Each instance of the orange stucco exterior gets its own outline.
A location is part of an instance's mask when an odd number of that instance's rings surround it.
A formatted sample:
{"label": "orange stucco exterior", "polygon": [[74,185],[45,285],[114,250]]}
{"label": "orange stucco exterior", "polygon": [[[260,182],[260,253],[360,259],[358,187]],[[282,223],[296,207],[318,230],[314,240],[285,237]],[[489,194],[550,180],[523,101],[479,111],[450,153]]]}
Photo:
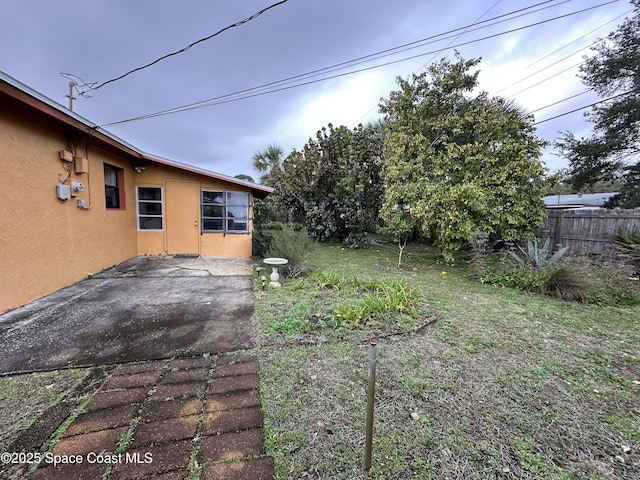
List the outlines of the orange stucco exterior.
{"label": "orange stucco exterior", "polygon": [[58,126],[41,120],[32,113],[26,113],[0,100],[0,207],[2,211],[0,219],[0,312],[18,306],[73,283],[108,266],[116,264],[137,254],[137,238],[135,228],[135,208],[113,211],[105,209],[102,163],[106,162],[124,169],[125,196],[134,198],[133,169],[128,168],[128,161],[98,148],[88,147],[89,173],[80,175],[72,174],[71,179],[84,183],[85,189],[78,198],[85,198],[90,209],[79,209],[75,198],[62,202],[56,198],[56,186],[69,175],[58,156],[58,151],[67,149],[66,132]]}
{"label": "orange stucco exterior", "polygon": [[[37,100],[29,99],[29,108],[0,90],[0,134],[0,313],[27,303],[137,255],[156,255],[186,253],[213,256],[247,257],[251,255],[251,224],[247,233],[200,233],[200,190],[239,191],[247,192],[251,202],[256,191],[242,182],[226,181],[215,175],[202,174],[185,167],[146,156],[89,131],[77,128],[71,120],[67,123],[42,112]],[[162,231],[145,231],[138,228],[136,186],[161,188],[163,193],[162,209],[164,222]],[[114,167],[120,174],[120,208],[106,208],[104,164]],[[58,199],[56,186],[80,182],[84,188],[67,200]],[[60,150],[73,152],[75,161],[69,162],[60,159]],[[136,173],[135,166],[144,166],[144,171]],[[84,208],[79,208],[79,200],[84,201]]]}
{"label": "orange stucco exterior", "polygon": [[[165,231],[137,231],[137,247],[139,255],[146,255],[184,253],[194,253],[205,256],[245,257],[251,256],[252,247],[251,234],[200,233],[200,190],[239,191],[248,192],[251,198],[250,189],[235,185],[230,185],[223,181],[209,178],[188,172],[184,172],[164,166],[147,165],[144,171],[135,175],[136,186],[162,188],[164,197]],[[176,217],[182,216],[185,224],[175,229],[168,214],[172,211],[176,211]],[[187,249],[174,248],[173,245],[192,245],[195,241],[197,250],[193,252],[193,247],[184,247]],[[171,188],[176,189],[175,195],[171,196]]]}

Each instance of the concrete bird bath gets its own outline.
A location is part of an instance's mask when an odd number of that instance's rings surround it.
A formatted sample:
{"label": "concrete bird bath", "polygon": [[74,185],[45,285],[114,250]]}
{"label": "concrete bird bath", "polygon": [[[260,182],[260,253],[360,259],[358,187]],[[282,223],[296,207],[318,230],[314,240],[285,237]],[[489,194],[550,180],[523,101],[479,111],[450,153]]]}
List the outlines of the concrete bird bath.
{"label": "concrete bird bath", "polygon": [[272,272],[270,275],[270,281],[269,285],[273,287],[281,287],[280,278],[278,268],[278,266],[284,265],[288,263],[288,260],[284,258],[270,257],[272,258],[265,258],[263,261],[264,264],[271,266]]}

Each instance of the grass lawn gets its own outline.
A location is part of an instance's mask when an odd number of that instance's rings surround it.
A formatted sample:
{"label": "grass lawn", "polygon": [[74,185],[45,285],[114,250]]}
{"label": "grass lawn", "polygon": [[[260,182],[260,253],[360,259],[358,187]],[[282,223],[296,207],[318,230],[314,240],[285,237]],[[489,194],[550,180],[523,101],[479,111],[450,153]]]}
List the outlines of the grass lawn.
{"label": "grass lawn", "polygon": [[8,451],[8,447],[15,441],[21,431],[28,427],[42,415],[47,409],[64,401],[74,400],[71,396],[74,390],[89,373],[91,369],[71,369],[0,377],[0,453]]}
{"label": "grass lawn", "polygon": [[[472,278],[465,261],[446,266],[423,245],[408,245],[403,258],[403,269],[396,270],[397,248],[392,243],[355,250],[332,244],[319,244],[308,259],[315,273],[304,279],[285,280],[282,288],[262,291],[257,280],[255,292],[263,408],[265,417],[267,453],[275,457],[277,478],[363,479],[367,378],[367,339],[379,336],[373,451],[371,478],[441,478],[640,479],[640,307],[604,307],[563,302],[527,293],[483,284]],[[400,280],[416,294],[416,310],[385,315],[355,327],[333,314],[360,308],[371,296],[365,285],[380,279]]]}

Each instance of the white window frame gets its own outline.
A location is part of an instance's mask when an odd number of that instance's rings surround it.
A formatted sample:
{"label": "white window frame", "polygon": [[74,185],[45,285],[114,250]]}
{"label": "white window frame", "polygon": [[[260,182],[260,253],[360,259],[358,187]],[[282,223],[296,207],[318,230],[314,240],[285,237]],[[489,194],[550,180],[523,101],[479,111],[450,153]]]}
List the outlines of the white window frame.
{"label": "white window frame", "polygon": [[[154,186],[136,186],[136,201],[137,223],[137,227],[138,231],[147,232],[153,232],[164,231],[165,222],[164,215],[164,193],[162,187]],[[140,203],[151,203],[160,204],[161,215],[145,214],[140,214]],[[162,228],[158,229],[149,229],[141,228],[140,221],[143,218],[161,218]],[[156,200],[140,199],[139,189],[155,189],[160,191],[160,200]]]}

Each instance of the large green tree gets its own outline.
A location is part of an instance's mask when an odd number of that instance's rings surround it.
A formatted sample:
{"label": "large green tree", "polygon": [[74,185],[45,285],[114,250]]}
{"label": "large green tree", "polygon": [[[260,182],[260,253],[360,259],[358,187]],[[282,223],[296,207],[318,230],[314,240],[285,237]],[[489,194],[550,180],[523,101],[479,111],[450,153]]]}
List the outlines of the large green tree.
{"label": "large green tree", "polygon": [[634,208],[640,206],[640,162],[638,158],[640,151],[640,0],[631,0],[634,7],[633,16],[628,18],[612,33],[592,48],[596,54],[585,60],[580,69],[580,76],[584,84],[605,100],[593,107],[586,115],[594,125],[591,137],[578,139],[570,132],[564,132],[555,144],[569,161],[572,185],[577,192],[587,190],[599,181],[621,178],[625,181],[619,195],[613,196],[608,205],[612,207]]}
{"label": "large green tree", "polygon": [[505,240],[518,240],[529,234],[545,220],[546,212],[540,193],[544,169],[539,159],[544,142],[538,139],[532,126],[532,118],[514,104],[501,98],[491,98],[485,93],[473,93],[478,84],[478,71],[474,71],[480,60],[465,60],[457,57],[455,63],[445,59],[430,66],[425,73],[413,76],[408,80],[397,78],[398,88],[381,102],[380,109],[385,116],[386,135],[382,176],[387,189],[381,213],[383,220],[406,227],[407,212],[426,235],[432,238],[447,260],[451,260],[453,252],[471,239],[473,232],[493,232],[499,229]]}
{"label": "large green tree", "polygon": [[277,188],[274,193],[277,199],[286,206],[291,214],[305,224],[313,236],[322,240],[333,238],[355,245],[360,244],[367,231],[375,227],[382,198],[382,186],[379,175],[382,151],[382,139],[378,127],[360,125],[352,130],[344,126],[335,127],[331,125],[317,132],[315,139],[310,139],[300,151],[294,150],[285,160],[276,176]]}

